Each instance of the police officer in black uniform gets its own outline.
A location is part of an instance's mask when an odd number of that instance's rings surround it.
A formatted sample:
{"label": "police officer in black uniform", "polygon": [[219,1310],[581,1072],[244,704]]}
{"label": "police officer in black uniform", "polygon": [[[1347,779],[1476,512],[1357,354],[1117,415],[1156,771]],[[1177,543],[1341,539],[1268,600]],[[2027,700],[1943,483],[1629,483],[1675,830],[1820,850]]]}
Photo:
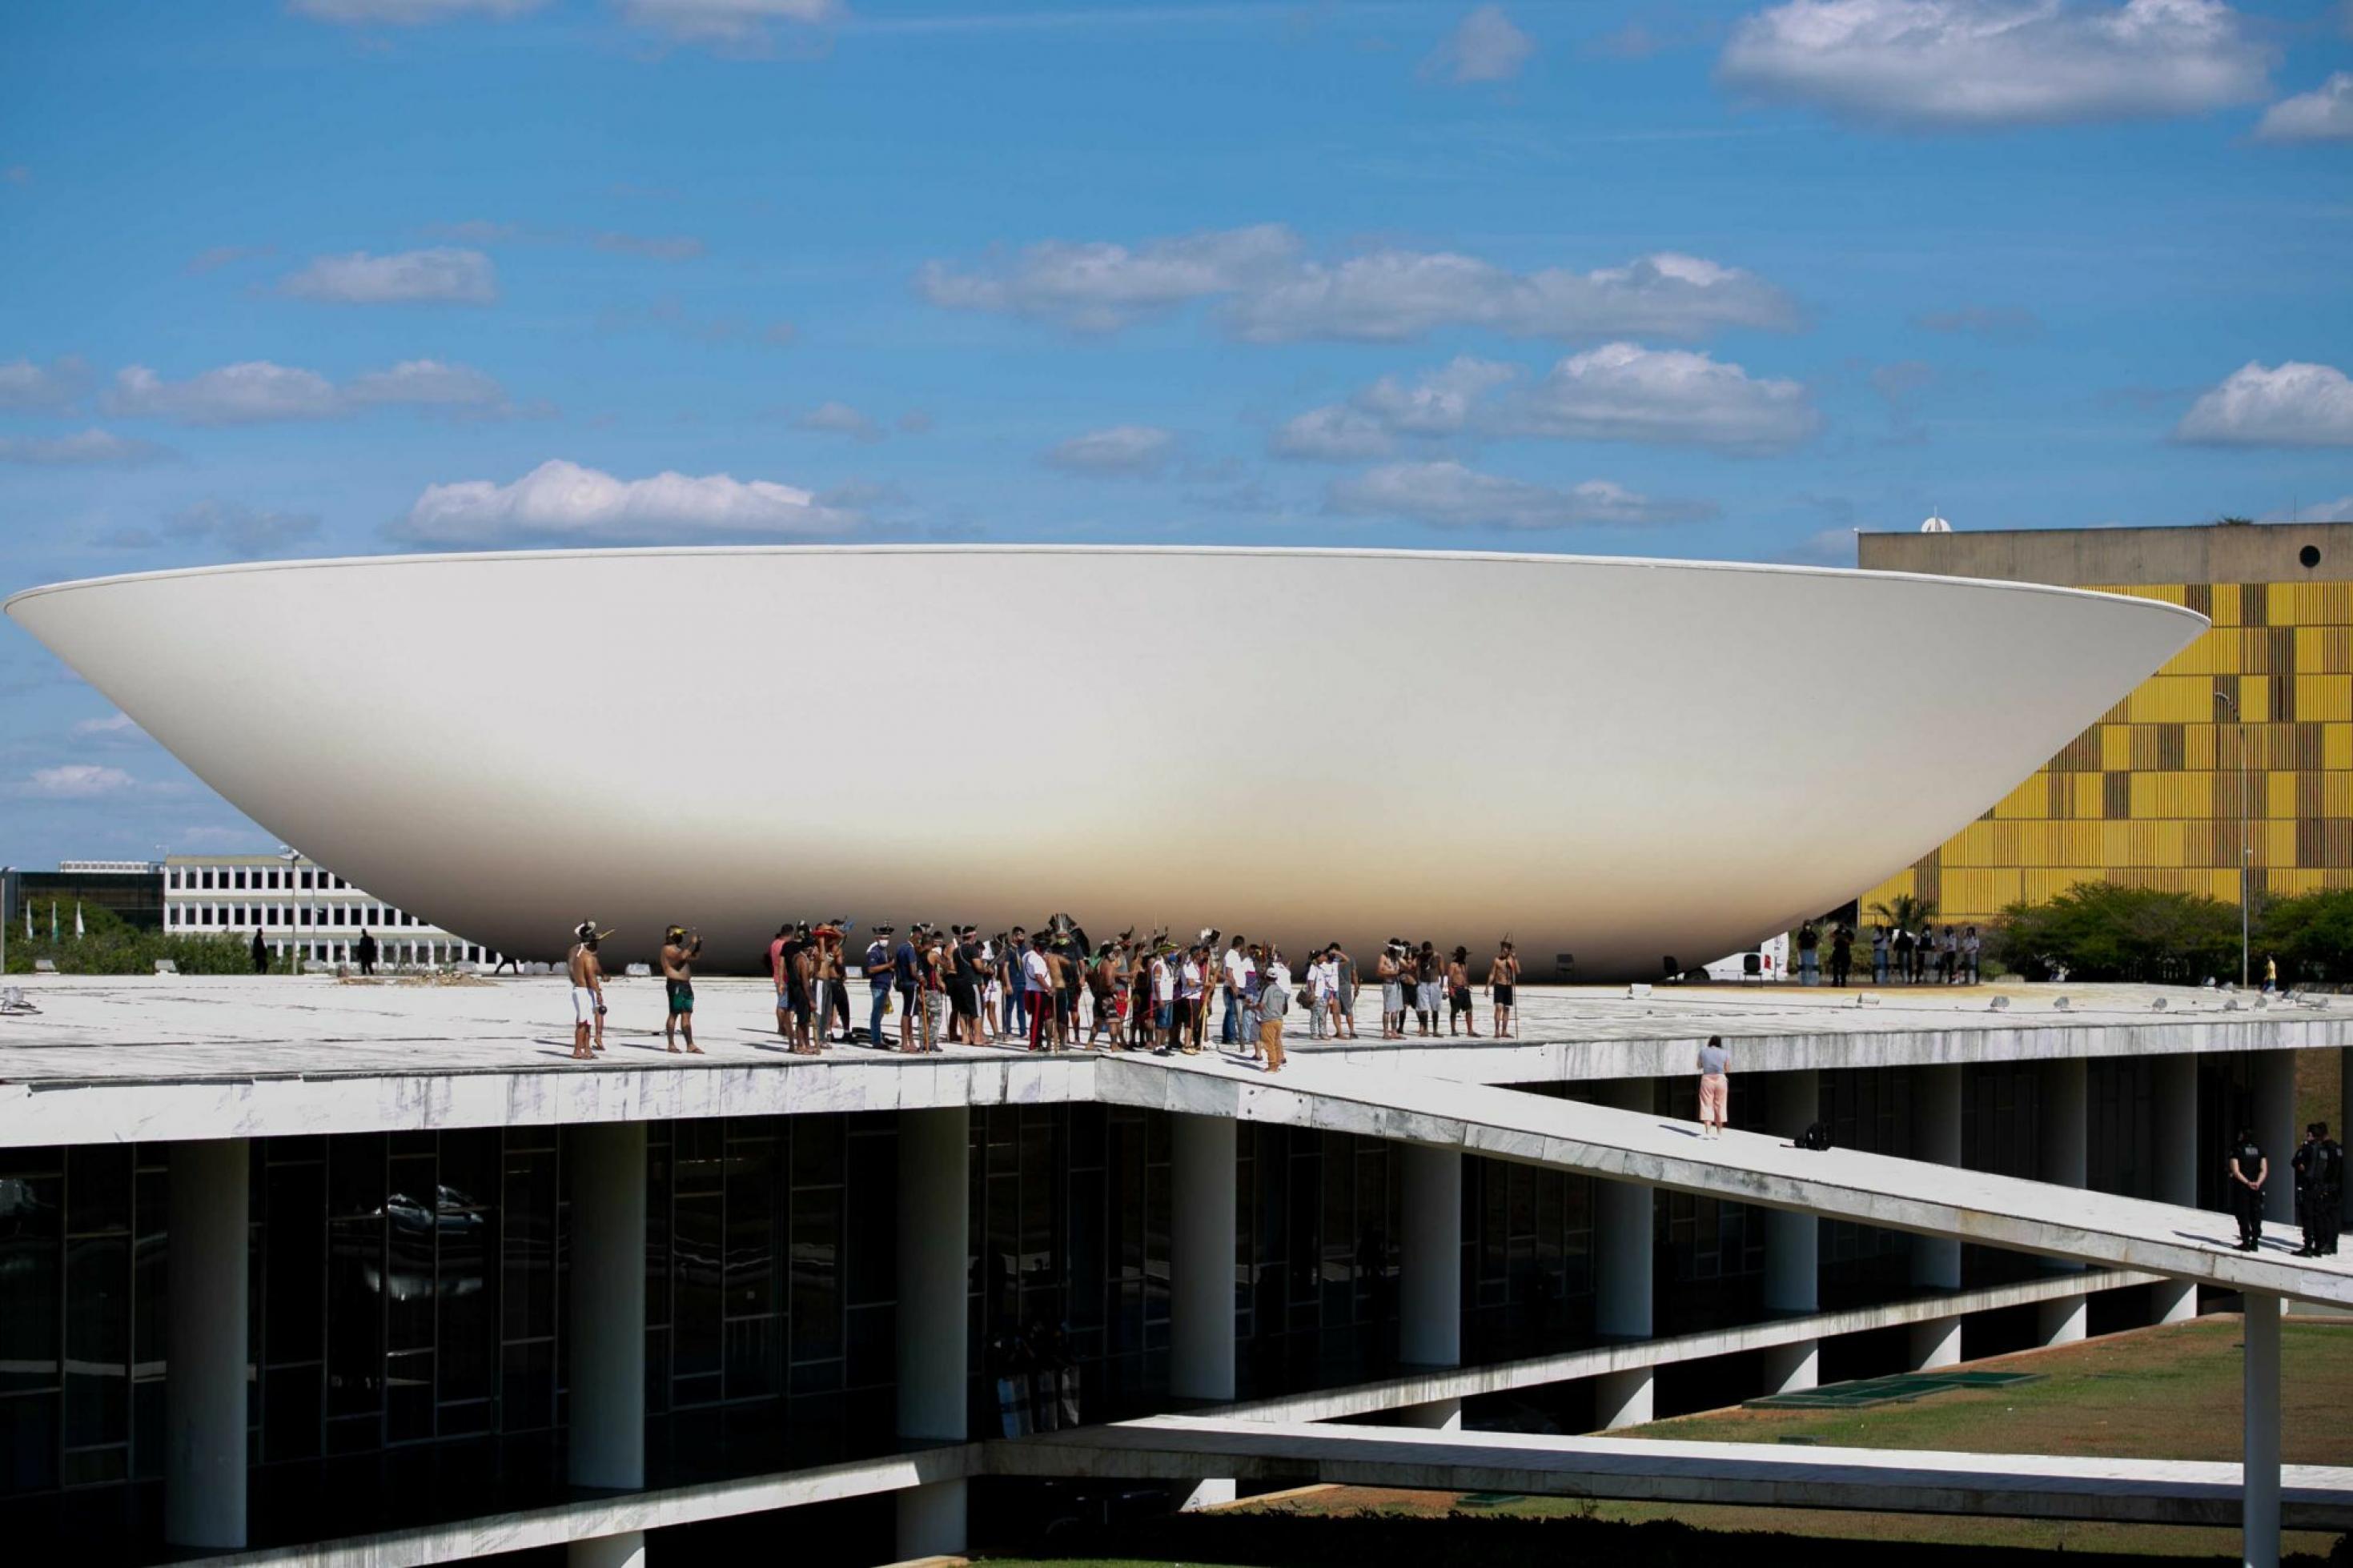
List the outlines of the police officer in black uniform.
{"label": "police officer in black uniform", "polygon": [[2264,1186],[2269,1174],[2267,1156],[2255,1141],[2251,1128],[2241,1128],[2230,1150],[2228,1170],[2232,1210],[2241,1232],[2236,1250],[2251,1252],[2258,1249],[2262,1233]]}
{"label": "police officer in black uniform", "polygon": [[2309,1124],[2306,1140],[2293,1156],[2297,1216],[2304,1234],[2304,1244],[2295,1256],[2311,1257],[2333,1255],[2337,1250],[2342,1197],[2343,1150],[2329,1135],[2326,1122]]}

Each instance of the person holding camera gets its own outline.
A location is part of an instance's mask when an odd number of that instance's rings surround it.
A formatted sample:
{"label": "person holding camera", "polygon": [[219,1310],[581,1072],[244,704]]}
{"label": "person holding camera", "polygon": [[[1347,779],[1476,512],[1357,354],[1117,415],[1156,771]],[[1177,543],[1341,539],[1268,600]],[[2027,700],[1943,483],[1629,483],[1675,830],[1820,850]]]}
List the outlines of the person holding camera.
{"label": "person holding camera", "polygon": [[678,1035],[683,1034],[686,1053],[703,1054],[693,1040],[691,1026],[694,1003],[691,966],[702,951],[702,938],[683,926],[673,924],[667,928],[659,961],[665,984],[667,1012],[664,1033],[668,1051],[679,1054]]}
{"label": "person holding camera", "polygon": [[571,1058],[576,1060],[594,1060],[594,1051],[603,1049],[603,1025],[606,1007],[602,994],[602,969],[597,954],[599,935],[593,921],[585,921],[575,928],[575,943],[567,960],[575,1015],[575,1044]]}

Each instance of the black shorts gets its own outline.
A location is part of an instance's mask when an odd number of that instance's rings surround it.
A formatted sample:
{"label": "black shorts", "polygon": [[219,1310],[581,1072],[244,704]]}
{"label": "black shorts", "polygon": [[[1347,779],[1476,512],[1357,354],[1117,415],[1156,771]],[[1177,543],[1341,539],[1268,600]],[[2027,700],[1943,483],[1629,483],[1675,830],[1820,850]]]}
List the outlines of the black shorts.
{"label": "black shorts", "polygon": [[1071,1019],[1074,1010],[1074,995],[1071,991],[1064,989],[1053,993],[1053,1004],[1055,1017],[1066,1023]]}
{"label": "black shorts", "polygon": [[1493,998],[1494,1005],[1504,1007],[1514,1005],[1514,986],[1510,984],[1498,984],[1493,986]]}
{"label": "black shorts", "polygon": [[1450,1011],[1457,1013],[1470,1012],[1472,1007],[1472,994],[1469,986],[1454,987],[1450,993]]}
{"label": "black shorts", "polygon": [[951,981],[949,992],[952,1008],[958,1017],[976,1018],[979,1016],[977,987],[969,980]]}

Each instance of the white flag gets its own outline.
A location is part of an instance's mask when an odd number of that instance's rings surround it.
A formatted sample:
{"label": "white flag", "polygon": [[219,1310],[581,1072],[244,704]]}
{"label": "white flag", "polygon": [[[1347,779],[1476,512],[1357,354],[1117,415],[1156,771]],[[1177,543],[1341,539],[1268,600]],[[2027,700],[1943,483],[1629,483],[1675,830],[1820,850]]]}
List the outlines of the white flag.
{"label": "white flag", "polygon": [[85,934],[83,917],[81,904],[78,899],[76,914],[75,933],[77,940],[82,939]]}

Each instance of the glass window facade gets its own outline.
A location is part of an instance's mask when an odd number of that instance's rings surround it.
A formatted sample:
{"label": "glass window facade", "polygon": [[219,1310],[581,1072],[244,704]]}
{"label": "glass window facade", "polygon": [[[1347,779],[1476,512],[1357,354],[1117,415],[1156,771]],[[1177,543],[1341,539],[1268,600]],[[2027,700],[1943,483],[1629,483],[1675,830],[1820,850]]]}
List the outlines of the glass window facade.
{"label": "glass window facade", "polygon": [[[821,1464],[893,1449],[897,1337],[908,1314],[967,1337],[972,1434],[997,1430],[997,1347],[1018,1333],[1060,1334],[1086,1422],[1167,1408],[1173,1169],[1168,1116],[1101,1105],[976,1107],[969,1139],[971,1263],[963,1303],[897,1299],[898,1130],[891,1113],[698,1119],[648,1126],[648,1483],[656,1487]],[[572,1139],[559,1128],[261,1139],[251,1145],[248,1447],[255,1545],[297,1542],[532,1506],[565,1497]],[[0,1151],[0,1531],[34,1553],[139,1562],[160,1558],[169,1145]],[[1238,1396],[1259,1397],[1367,1381],[1396,1371],[1404,1158],[1386,1142],[1248,1121],[1238,1127],[1235,1283]],[[1593,1342],[1596,1178],[1469,1156],[1462,1166],[1463,1359],[1492,1363]],[[1658,1332],[1683,1332],[1757,1317],[1766,1241],[1762,1209],[1662,1192],[1653,1205]],[[2035,1072],[1992,1066],[1964,1072],[1964,1143],[1973,1167],[2033,1174]],[[2094,1180],[2137,1191],[2147,1166],[2146,1064],[2096,1063],[2090,1082]],[[1908,1074],[1822,1073],[1822,1112],[1841,1146],[1908,1152]],[[1822,1248],[1825,1303],[1905,1292],[1903,1237],[1826,1223]],[[1734,1073],[1732,1122],[1755,1131],[1763,1114],[1764,1079]],[[1659,1113],[1692,1120],[1694,1082],[1687,1074],[1657,1082]],[[2208,1100],[2226,1109],[2244,1064],[2202,1060]],[[1974,1247],[1971,1265],[1985,1279],[2020,1270]]]}

